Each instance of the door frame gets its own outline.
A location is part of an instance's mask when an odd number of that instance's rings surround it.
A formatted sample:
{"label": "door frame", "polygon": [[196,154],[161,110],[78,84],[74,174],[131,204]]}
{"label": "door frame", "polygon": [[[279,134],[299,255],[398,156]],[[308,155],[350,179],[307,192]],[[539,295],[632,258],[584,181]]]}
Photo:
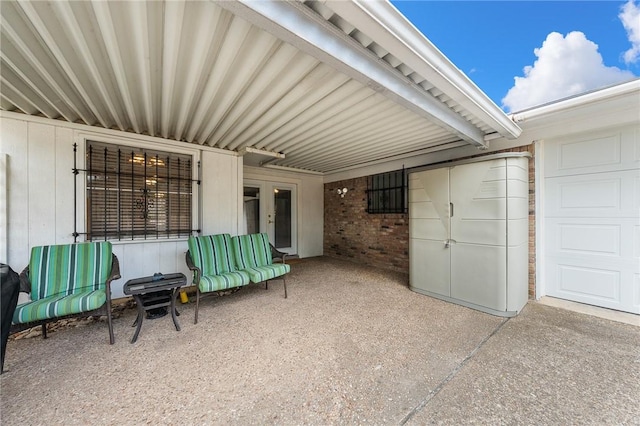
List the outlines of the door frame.
{"label": "door frame", "polygon": [[[248,179],[244,179],[242,188],[244,194],[244,187],[252,187],[259,188],[260,193],[259,202],[259,230],[268,234],[271,242],[275,245],[275,234],[274,225],[269,224],[274,208],[274,189],[281,189],[290,190],[292,195],[291,206],[291,246],[277,249],[290,254],[297,254],[298,246],[298,198],[297,189],[298,185],[295,183],[271,180]],[[242,232],[247,232],[243,223],[241,227]]]}
{"label": "door frame", "polygon": [[544,139],[534,141],[534,146],[535,154],[534,158],[535,200],[535,273],[534,299],[539,301],[541,297],[546,296],[546,282],[544,277],[546,268],[545,256],[546,252],[545,250],[546,238],[544,237],[546,229],[544,214],[545,187],[544,182],[545,173],[544,172]]}

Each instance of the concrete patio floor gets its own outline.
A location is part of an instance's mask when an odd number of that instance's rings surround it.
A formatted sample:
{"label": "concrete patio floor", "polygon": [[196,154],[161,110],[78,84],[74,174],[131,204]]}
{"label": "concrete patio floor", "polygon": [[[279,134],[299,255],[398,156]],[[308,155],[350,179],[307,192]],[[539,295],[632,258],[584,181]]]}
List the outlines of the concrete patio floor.
{"label": "concrete patio floor", "polygon": [[97,322],[52,332],[47,340],[32,338],[9,341],[3,374],[0,378],[0,420],[3,425],[47,424],[84,425],[140,424],[412,424],[640,424],[640,328],[530,302],[519,316],[508,320],[417,294],[407,288],[405,276],[328,258],[312,258],[294,264],[287,280],[290,298],[284,300],[281,280],[272,282],[266,292],[263,285],[251,285],[234,294],[202,300],[198,325],[193,325],[194,303],[179,306],[182,331],[176,332],[169,316],[144,322],[137,343],[130,344],[136,310],[130,309],[114,320],[115,345],[109,345],[106,323]]}

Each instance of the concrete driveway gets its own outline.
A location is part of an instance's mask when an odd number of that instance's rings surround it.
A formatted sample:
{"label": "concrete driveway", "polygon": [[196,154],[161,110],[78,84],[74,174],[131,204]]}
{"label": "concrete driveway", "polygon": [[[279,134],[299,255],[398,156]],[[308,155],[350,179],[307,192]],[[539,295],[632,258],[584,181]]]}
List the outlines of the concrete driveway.
{"label": "concrete driveway", "polygon": [[409,291],[405,276],[326,258],[314,258],[295,263],[287,279],[289,298],[284,300],[282,282],[273,281],[266,292],[263,285],[251,285],[232,295],[203,299],[198,324],[193,324],[193,303],[180,306],[182,331],[176,332],[169,316],[144,322],[138,342],[130,345],[135,309],[125,310],[114,322],[116,344],[109,345],[106,323],[100,321],[54,331],[47,340],[32,338],[9,341],[1,383],[1,424],[284,424],[414,424],[640,424],[640,328],[530,302],[519,316],[506,320]]}

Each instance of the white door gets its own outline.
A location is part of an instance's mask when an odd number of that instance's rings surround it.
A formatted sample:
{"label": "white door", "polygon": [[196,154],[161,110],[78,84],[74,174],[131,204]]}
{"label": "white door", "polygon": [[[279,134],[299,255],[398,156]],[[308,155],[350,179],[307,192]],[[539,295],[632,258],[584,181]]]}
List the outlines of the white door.
{"label": "white door", "polygon": [[640,127],[631,127],[548,141],[544,141],[544,187],[543,191],[545,282],[547,295],[551,296],[627,312],[640,314]]}
{"label": "white door", "polygon": [[267,209],[266,207],[267,221],[267,232],[272,243],[278,250],[293,254],[297,253],[296,212],[296,186],[290,184],[270,183],[268,186]]}
{"label": "white door", "polygon": [[505,311],[507,307],[506,280],[507,267],[506,244],[507,237],[506,214],[506,161],[501,159],[453,167],[450,172],[451,204],[453,208],[451,215],[451,297],[490,308],[499,311]]}
{"label": "white door", "polygon": [[283,183],[245,180],[244,185],[244,233],[266,232],[269,236],[269,240],[278,250],[293,254],[297,253],[297,218],[296,185]]}
{"label": "white door", "polygon": [[410,286],[418,291],[450,297],[450,252],[446,242],[449,237],[450,222],[449,215],[450,204],[449,197],[449,172],[447,168],[442,168],[409,174],[410,276]]}

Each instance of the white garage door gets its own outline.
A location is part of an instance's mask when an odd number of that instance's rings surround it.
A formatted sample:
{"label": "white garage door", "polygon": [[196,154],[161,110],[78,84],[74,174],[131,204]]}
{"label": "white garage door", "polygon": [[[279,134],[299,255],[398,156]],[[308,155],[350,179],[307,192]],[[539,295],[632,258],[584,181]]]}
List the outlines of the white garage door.
{"label": "white garage door", "polygon": [[575,137],[544,141],[544,172],[545,262],[545,279],[547,294],[551,296],[632,313],[640,314],[640,126]]}

